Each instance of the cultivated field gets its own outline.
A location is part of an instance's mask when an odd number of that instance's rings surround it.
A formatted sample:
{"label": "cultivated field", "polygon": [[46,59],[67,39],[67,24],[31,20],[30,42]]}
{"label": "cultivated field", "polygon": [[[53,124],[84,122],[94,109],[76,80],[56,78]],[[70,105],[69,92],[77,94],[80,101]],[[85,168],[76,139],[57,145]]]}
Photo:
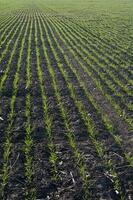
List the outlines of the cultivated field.
{"label": "cultivated field", "polygon": [[132,119],[133,103],[132,105],[133,92],[132,88],[133,84],[133,0],[127,0],[43,0],[0,0],[0,200],[104,200],[133,200],[133,126]]}

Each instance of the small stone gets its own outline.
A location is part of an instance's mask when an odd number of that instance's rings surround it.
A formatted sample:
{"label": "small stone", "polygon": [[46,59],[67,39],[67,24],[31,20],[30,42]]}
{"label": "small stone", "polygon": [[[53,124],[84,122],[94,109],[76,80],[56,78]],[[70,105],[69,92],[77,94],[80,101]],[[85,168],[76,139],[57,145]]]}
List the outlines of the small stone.
{"label": "small stone", "polygon": [[1,116],[0,119],[2,122],[4,120]]}

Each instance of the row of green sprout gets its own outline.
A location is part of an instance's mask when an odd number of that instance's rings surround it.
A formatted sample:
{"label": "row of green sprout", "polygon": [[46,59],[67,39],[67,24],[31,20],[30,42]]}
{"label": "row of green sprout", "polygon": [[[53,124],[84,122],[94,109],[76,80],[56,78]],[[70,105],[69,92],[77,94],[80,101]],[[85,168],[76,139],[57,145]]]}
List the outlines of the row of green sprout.
{"label": "row of green sprout", "polygon": [[[80,115],[83,120],[85,125],[87,129],[88,134],[99,156],[109,172],[114,178],[114,180],[113,181],[115,190],[120,194],[122,200],[123,198],[124,200],[124,195],[122,190],[120,181],[117,173],[116,172],[114,167],[113,164],[109,158],[108,160],[108,155],[106,155],[106,152],[102,144],[98,141],[96,137],[97,133],[97,130],[95,130],[95,126],[92,120],[88,115],[84,106],[82,102],[78,100],[74,87],[70,80],[66,70],[64,69],[60,59],[54,46],[53,45],[52,41],[53,40],[54,40],[58,48],[59,48],[59,44],[54,35],[52,37],[52,40],[49,35],[45,24],[47,24],[47,21],[44,22],[42,21],[43,26],[45,27],[45,31],[48,39],[49,44],[55,59],[58,67],[62,76],[65,80],[67,87],[69,91],[70,96],[73,100],[76,107],[77,108]],[[49,26],[50,32],[51,30]],[[53,34],[52,32],[51,34]]]}
{"label": "row of green sprout", "polygon": [[[8,183],[9,177],[10,177],[11,167],[12,167],[10,164],[10,157],[12,152],[13,146],[12,139],[13,127],[16,113],[15,112],[15,105],[17,97],[18,90],[18,86],[20,73],[22,62],[23,53],[26,39],[27,34],[29,26],[30,18],[28,20],[26,17],[22,25],[21,26],[20,33],[14,45],[14,49],[13,54],[15,50],[20,37],[24,29],[24,34],[21,41],[21,48],[19,52],[19,57],[17,63],[17,68],[13,78],[12,93],[11,97],[10,98],[10,110],[7,117],[8,121],[8,124],[4,134],[5,134],[5,139],[3,147],[3,163],[1,167],[2,168],[1,175],[1,180],[2,178],[1,185],[0,194],[1,198],[4,198],[4,193],[5,187]],[[1,80],[1,86],[0,91],[1,89],[1,95],[4,88],[4,84],[8,75],[8,73],[10,69],[10,62],[9,62],[4,75],[3,76]]]}

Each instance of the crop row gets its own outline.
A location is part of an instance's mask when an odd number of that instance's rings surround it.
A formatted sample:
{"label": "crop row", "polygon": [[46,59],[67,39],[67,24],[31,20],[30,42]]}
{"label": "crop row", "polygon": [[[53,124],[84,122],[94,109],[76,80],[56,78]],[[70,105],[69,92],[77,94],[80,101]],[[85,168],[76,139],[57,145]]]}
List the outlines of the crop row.
{"label": "crop row", "polygon": [[[75,104],[79,104],[78,103],[80,104],[78,106],[80,110],[80,113],[83,109],[83,105],[81,104],[78,102],[76,102],[76,98],[77,100],[76,96],[73,96],[74,94],[73,95],[74,91],[72,89],[73,88],[71,84],[67,86],[69,87],[67,88],[71,89],[71,91],[70,93],[72,98],[74,98],[75,102]],[[59,61],[57,55],[54,54],[55,51],[53,47],[52,50],[52,51],[54,55],[56,58],[57,65],[59,63],[61,62]],[[63,76],[65,78],[64,76],[66,75],[64,73],[66,72],[62,71],[61,70],[62,69],[60,64],[57,66],[60,67],[60,70]],[[88,129],[93,130],[94,127],[92,126],[93,127],[89,127],[91,126],[89,123],[88,127],[89,125]],[[69,81],[67,78],[66,81],[67,85],[69,82]],[[49,38],[49,43],[51,43],[51,41]],[[84,116],[84,120],[87,118]],[[88,113],[82,115],[87,115],[89,114],[87,114]],[[85,110],[82,112],[85,113]],[[100,144],[96,145],[99,146],[100,146]],[[117,185],[116,187],[118,187]]]}
{"label": "crop row", "polygon": [[[5,132],[5,140],[3,150],[3,160],[2,173],[1,177],[2,177],[0,194],[3,198],[4,194],[4,189],[8,182],[8,181],[10,174],[11,167],[10,164],[10,157],[12,146],[12,133],[14,120],[15,114],[14,108],[15,106],[16,98],[18,90],[18,87],[19,77],[22,61],[23,51],[25,43],[25,41],[28,29],[29,23],[27,23],[25,28],[25,32],[21,43],[21,48],[19,53],[19,57],[17,65],[17,69],[14,76],[12,88],[12,94],[10,100],[10,111],[8,114],[8,125]],[[8,73],[10,69],[10,61],[6,69],[6,73],[3,76],[1,80],[1,93],[3,89],[3,85],[8,75]],[[27,22],[27,19],[25,19],[25,21],[22,26],[21,29],[22,30],[23,29],[26,22]],[[14,47],[14,49],[17,45],[18,40],[16,40],[16,43]],[[29,21],[30,21],[30,17],[28,20]],[[20,32],[21,35],[21,30]]]}
{"label": "crop row", "polygon": [[[102,67],[102,69],[104,65],[99,62],[100,63],[95,62],[95,56],[94,58],[90,56],[88,52],[87,51],[84,57],[84,54],[81,52],[84,51],[83,46],[78,46],[77,43],[74,42],[75,40],[76,35],[74,35],[74,39],[72,41],[69,39],[68,43],[73,45],[70,46],[76,51],[80,57],[81,59],[82,57],[82,62],[83,62],[89,66],[91,66],[90,67],[86,69],[86,71],[90,77],[93,71],[93,77],[92,77],[97,86],[107,98],[116,110],[117,110],[118,114],[122,116],[125,120],[129,122],[130,126],[132,123],[132,119],[131,121],[130,116],[126,116],[126,112],[123,112],[123,109],[118,105],[121,101],[123,102],[124,100],[124,107],[132,110],[132,107],[130,101],[129,103],[125,101],[123,96],[120,92],[116,92],[116,89],[117,85],[113,83],[113,85],[110,80],[110,79],[107,78],[107,74],[105,77],[105,74],[103,72],[99,71],[98,66]],[[118,97],[119,97],[119,101],[116,101],[113,96],[111,96],[112,93],[115,93],[115,96]],[[68,37],[71,37],[72,33],[71,34],[69,33],[67,38],[68,40]],[[66,30],[64,31],[65,35],[67,34]],[[105,88],[105,84],[107,85],[107,89]],[[87,58],[87,57],[90,58],[90,62]],[[97,73],[97,77],[95,79],[95,77]],[[61,30],[65,28],[63,27],[62,27]],[[79,50],[83,49],[82,50],[82,51]],[[91,62],[92,60],[93,62],[93,63]],[[61,33],[63,32],[62,30]],[[98,67],[93,67],[96,66]],[[73,44],[71,43],[73,42]],[[77,45],[77,49],[76,47]],[[111,94],[109,93],[111,92]],[[127,118],[129,117],[129,119]],[[105,67],[106,69],[106,66]],[[126,88],[125,89],[126,91]],[[110,89],[110,92],[109,91]]]}
{"label": "crop row", "polygon": [[[10,34],[11,36],[11,34],[16,28],[19,24],[20,22],[18,19],[20,18],[21,20],[21,14],[23,13],[19,13],[17,16],[13,16],[13,18],[10,18],[13,20],[9,20],[7,24],[5,24],[7,25],[3,27],[4,31],[2,31],[1,40],[1,48],[2,46],[6,41],[7,39],[10,40],[7,38],[11,38]],[[18,20],[18,24],[17,22]]]}
{"label": "crop row", "polygon": [[[55,73],[50,63],[50,60],[47,54],[43,37],[42,33],[42,29],[40,24],[40,20],[38,20],[40,32],[41,41],[43,46],[43,50],[45,57],[48,69],[52,80],[52,84],[55,92],[55,94],[59,107],[62,119],[63,120],[66,133],[66,136],[70,146],[73,150],[74,156],[75,156],[75,160],[79,169],[79,172],[81,176],[83,183],[85,191],[85,195],[88,195],[86,189],[87,191],[88,182],[87,178],[86,169],[85,165],[83,163],[81,154],[78,149],[76,144],[75,141],[74,137],[73,132],[69,123],[69,117],[67,116],[67,112],[62,102],[62,99],[60,94],[59,91],[58,85],[55,79]],[[46,33],[47,37],[47,40],[50,41],[48,34],[49,33]]]}
{"label": "crop row", "polygon": [[[112,32],[112,36],[110,33],[110,37],[106,38],[108,37],[104,38],[100,37],[99,36],[97,29],[96,29],[92,27],[91,31],[89,28],[89,33],[90,33],[94,36],[97,41],[98,39],[98,42],[102,42],[105,46],[108,46],[108,48],[112,48],[117,55],[119,55],[119,52],[124,53],[125,53],[130,56],[131,59],[132,56],[130,52],[127,52],[127,47],[128,47],[125,43],[125,41],[123,37],[120,37],[119,39],[115,36],[119,34],[114,33],[114,35],[111,29],[110,32],[111,34]],[[87,34],[88,32],[88,28],[86,27],[87,28],[83,27],[84,26],[80,23],[78,24],[77,24],[84,34]],[[108,33],[106,29],[101,29],[100,27],[100,31],[104,31],[102,32],[106,34],[107,33]],[[125,48],[123,45],[123,44],[125,44]],[[107,22],[108,24],[108,21]],[[122,46],[121,44],[122,43]]]}
{"label": "crop row", "polygon": [[[52,37],[56,39],[56,46],[60,49],[60,53],[61,52],[63,56],[64,54],[64,59],[67,64],[67,66],[69,66],[72,72],[75,76],[78,81],[79,87],[82,88],[83,91],[88,100],[95,109],[95,110],[102,120],[103,123],[107,130],[114,138],[117,144],[119,144],[121,147],[120,140],[121,142],[121,138],[117,133],[116,135],[117,131],[116,129],[115,131],[115,126],[114,128],[113,124],[105,113],[104,113],[96,102],[92,95],[87,89],[85,84],[81,79],[79,75],[71,62],[70,63],[69,58],[66,54],[65,56],[65,52],[62,47],[61,49],[62,45],[63,47],[63,43],[66,47],[67,45],[67,44],[65,40],[64,41],[65,36],[63,37],[61,37],[60,33],[56,30],[58,34],[60,39],[61,39],[61,45],[59,45],[59,39],[57,42],[56,36],[52,33],[52,36]],[[75,59],[74,51],[70,50],[71,55],[73,55]],[[49,27],[51,31],[51,33],[52,31],[53,32],[50,27]],[[77,60],[78,62],[78,57]],[[59,62],[61,62],[60,60]],[[46,23],[47,25],[47,22]],[[52,25],[51,26],[52,28]]]}
{"label": "crop row", "polygon": [[[56,183],[61,182],[61,174],[59,160],[59,155],[57,151],[56,134],[53,130],[53,124],[55,123],[51,114],[47,87],[45,69],[47,69],[51,87],[54,93],[55,100],[57,104],[64,129],[64,135],[74,157],[74,164],[78,172],[83,185],[84,195],[85,199],[91,198],[91,169],[85,159],[84,150],[81,150],[77,142],[78,135],[71,121],[70,111],[67,104],[71,102],[76,112],[82,122],[89,142],[95,151],[98,158],[103,166],[103,173],[111,182],[115,194],[118,198],[123,200],[129,195],[126,186],[128,180],[123,180],[120,172],[119,167],[124,167],[127,163],[127,170],[133,166],[133,159],[128,150],[127,141],[124,141],[124,137],[114,124],[95,97],[94,85],[96,87],[96,91],[101,92],[102,98],[106,97],[109,101],[112,107],[116,109],[118,116],[122,115],[123,119],[132,127],[130,115],[123,114],[122,109],[118,102],[111,95],[113,92],[123,104],[124,108],[131,110],[132,108],[126,101],[124,94],[132,95],[128,87],[123,84],[126,82],[131,86],[132,82],[128,82],[128,76],[121,73],[117,76],[118,69],[116,66],[119,62],[119,57],[114,58],[114,62],[109,53],[105,53],[104,43],[97,46],[93,44],[93,35],[87,41],[84,34],[77,26],[73,27],[71,23],[67,23],[54,17],[50,17],[38,11],[34,10],[29,14],[24,12],[14,16],[11,21],[7,21],[7,25],[5,30],[2,35],[2,43],[4,46],[0,63],[1,63],[9,57],[8,61],[4,63],[3,70],[0,81],[0,87],[1,97],[6,94],[5,92],[8,88],[8,80],[12,85],[9,107],[10,107],[8,115],[7,126],[4,133],[5,137],[3,148],[3,160],[1,176],[1,188],[0,193],[3,198],[11,173],[11,169],[10,160],[13,148],[12,135],[15,117],[15,106],[19,90],[19,81],[23,63],[23,55],[26,53],[25,70],[26,75],[25,80],[25,100],[24,142],[23,146],[24,162],[24,172],[26,183],[28,186],[25,192],[26,199],[36,199],[38,189],[33,184],[36,170],[34,164],[34,155],[35,141],[33,135],[32,108],[33,92],[32,90],[35,84],[32,80],[35,75],[33,73],[31,57],[35,57],[35,62],[34,64],[37,76],[36,78],[39,89],[37,97],[41,98],[41,107],[43,115],[43,132],[48,151],[48,160],[51,169],[52,175],[51,179]],[[118,154],[123,161],[118,165],[112,154]],[[68,101],[60,88],[62,83],[64,92],[68,93]],[[112,144],[107,145],[109,140],[118,148],[114,149]],[[93,87],[87,87],[86,79],[89,79],[89,83]],[[12,64],[17,54],[18,56],[16,59],[17,65]],[[24,50],[26,41],[28,46],[25,53]],[[71,173],[73,184],[75,184],[74,178]],[[119,93],[116,92],[116,87],[120,89]],[[8,55],[9,49],[13,51]],[[44,58],[45,68],[42,64]],[[101,132],[99,126],[104,128]],[[121,81],[120,76],[125,81]],[[102,139],[106,136],[108,139]],[[14,44],[10,41],[14,40]],[[107,132],[107,136],[103,132]],[[86,78],[83,78],[83,73]],[[34,51],[35,55],[32,55]]]}

